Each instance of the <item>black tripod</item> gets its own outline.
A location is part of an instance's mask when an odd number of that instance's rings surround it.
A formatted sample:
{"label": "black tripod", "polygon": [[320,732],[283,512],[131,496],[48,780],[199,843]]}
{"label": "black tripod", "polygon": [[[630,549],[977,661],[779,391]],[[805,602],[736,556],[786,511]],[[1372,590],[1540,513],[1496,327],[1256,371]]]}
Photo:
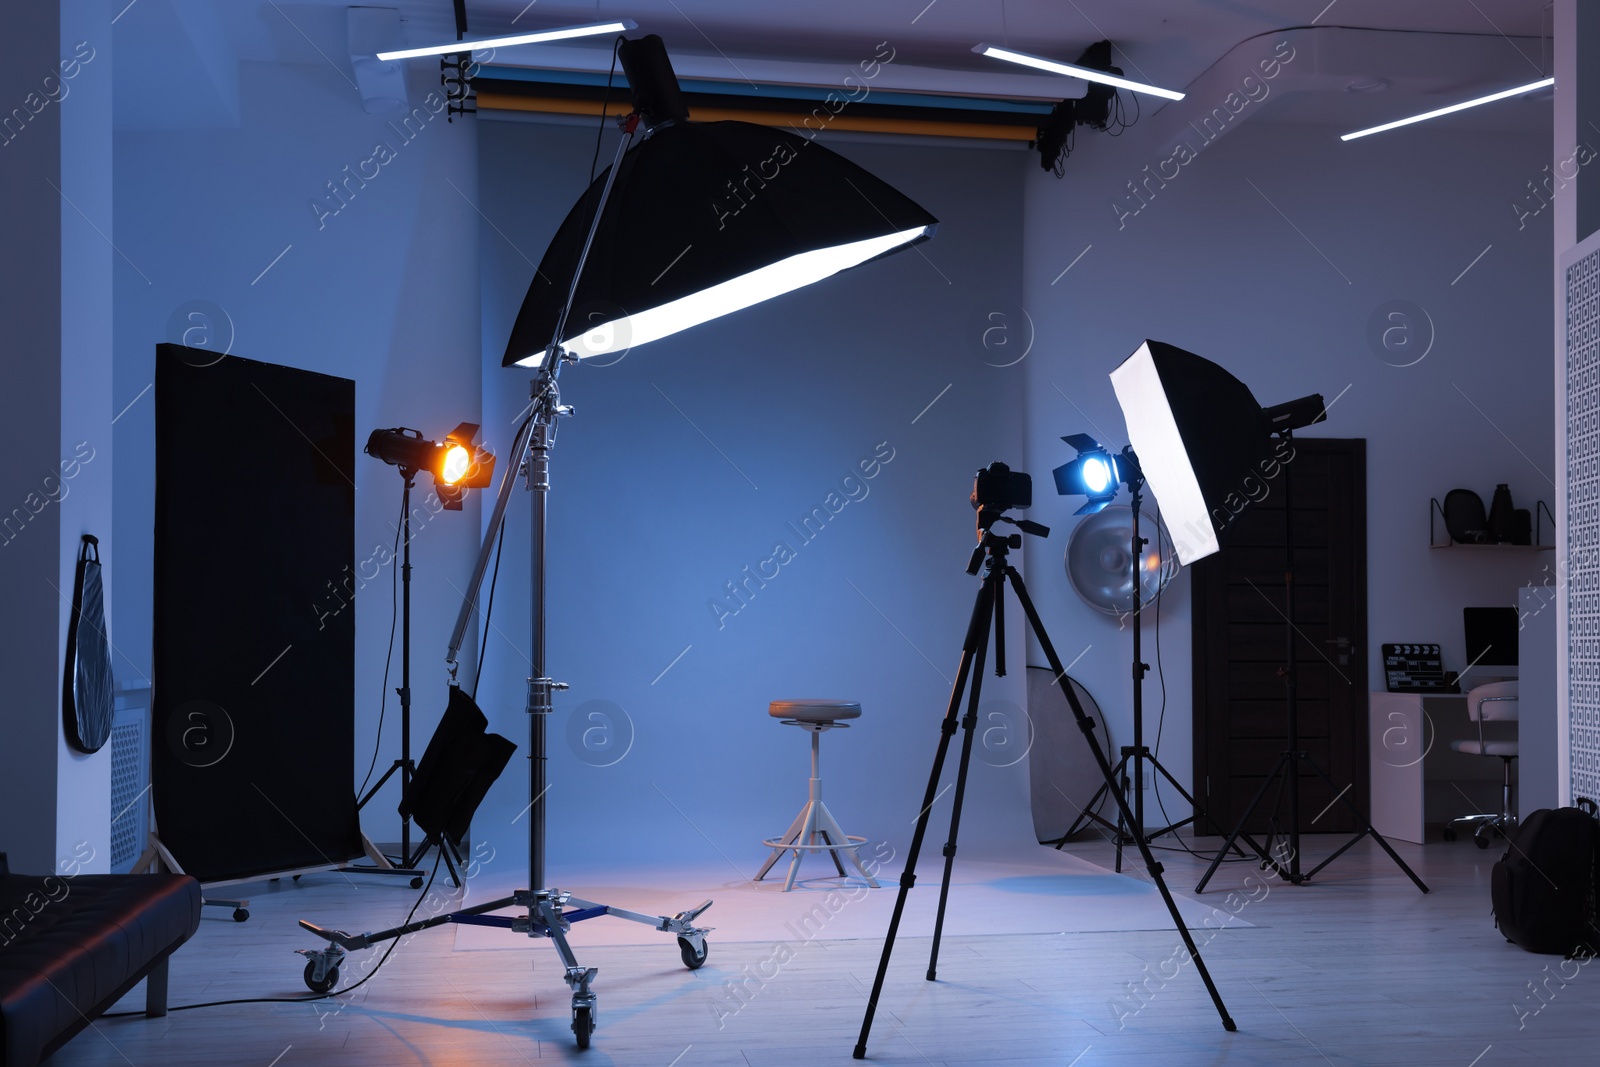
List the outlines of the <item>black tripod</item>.
{"label": "black tripod", "polygon": [[[948,842],[943,849],[944,866],[927,979],[934,981],[980,699],[981,682],[991,630],[994,636],[996,676],[1005,675],[1003,586],[1009,579],[1052,672],[1119,807],[1123,820],[1134,823],[1123,794],[1114,787],[1111,767],[1093,732],[1094,724],[1083,709],[1016,569],[1009,564],[1008,551],[1021,546],[1021,534],[1000,535],[992,532],[994,522],[1005,521],[1030,534],[1045,536],[1049,529],[1038,524],[1006,517],[1002,509],[985,504],[978,508],[979,541],[966,570],[973,575],[986,568],[969,623],[957,675],[941,727],[941,735],[915,829],[862,1027],[852,1056],[863,1059],[908,894],[915,883],[915,871],[951,739],[956,730],[962,695],[971,680],[966,713],[959,723],[964,732],[955,787]],[[1135,839],[1152,880],[1156,886],[1227,1031],[1236,1029],[1162,877],[1162,869],[1141,837]]]}
{"label": "black tripod", "polygon": [[[417,470],[402,466],[399,471],[403,478],[402,511],[402,560],[401,573],[402,595],[402,681],[397,690],[401,711],[401,755],[357,802],[357,811],[362,811],[389,779],[398,773],[400,778],[402,822],[401,833],[401,853],[395,866],[373,847],[374,866],[356,866],[340,868],[343,873],[378,874],[411,878],[413,888],[420,888],[425,872],[417,866],[433,841],[432,837],[425,839],[413,855],[410,846],[411,824],[409,802],[415,763],[410,754],[410,718],[411,702],[410,671],[411,574],[410,551],[411,530],[409,501]],[[459,887],[460,881],[455,866],[450,864],[449,852],[441,844],[453,883]]]}
{"label": "black tripod", "polygon": [[[1121,756],[1106,783],[1102,784],[1066,832],[1054,845],[1060,851],[1072,836],[1093,821],[1115,834],[1115,870],[1121,873],[1124,847],[1139,840],[1147,843],[1204,818],[1220,833],[1208,815],[1202,815],[1194,798],[1160,762],[1144,742],[1142,693],[1143,681],[1150,667],[1142,661],[1141,634],[1142,595],[1140,565],[1146,540],[1140,536],[1140,512],[1145,481],[1131,446],[1123,449],[1118,464],[1129,488],[1132,523],[1130,566],[1132,572],[1133,690],[1133,744],[1120,748]],[[1195,814],[1154,831],[1145,831],[1144,769],[1146,764],[1172,786]],[[1131,824],[1125,819],[1126,804],[1121,806],[1115,824],[1098,814],[1103,798],[1116,788],[1112,782],[1117,783],[1125,797],[1133,789],[1133,816]],[[1238,855],[1243,856],[1243,851],[1233,846]]]}
{"label": "black tripod", "polygon": [[[1310,871],[1301,870],[1300,791],[1301,764],[1305,765],[1334,792],[1335,784],[1300,744],[1297,699],[1297,631],[1294,624],[1294,546],[1292,508],[1292,463],[1286,461],[1282,467],[1285,521],[1285,622],[1286,660],[1279,673],[1285,682],[1287,745],[1197,886],[1196,893],[1202,892],[1230,847],[1234,849],[1241,838],[1269,869],[1291,884],[1302,885],[1365,837],[1371,836],[1397,865],[1424,894],[1430,890],[1381,835],[1348,795],[1349,787],[1339,790],[1333,803],[1342,803],[1360,829],[1354,836]],[[1244,831],[1245,826],[1275,781],[1279,784],[1269,820],[1265,847]],[[1286,800],[1288,808],[1287,829],[1287,867],[1274,852],[1274,844],[1280,835],[1279,816]],[[1286,444],[1293,435],[1284,429],[1277,434]]]}

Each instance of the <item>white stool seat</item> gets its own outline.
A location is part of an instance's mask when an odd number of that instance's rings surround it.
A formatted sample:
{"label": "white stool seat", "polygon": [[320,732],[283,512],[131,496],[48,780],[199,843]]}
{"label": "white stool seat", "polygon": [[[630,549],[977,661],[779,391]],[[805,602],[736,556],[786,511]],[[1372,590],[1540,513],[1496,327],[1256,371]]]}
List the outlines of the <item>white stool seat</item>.
{"label": "white stool seat", "polygon": [[772,851],[754,878],[761,881],[785,851],[793,853],[784,888],[787,893],[794,885],[802,856],[808,851],[822,851],[828,854],[841,878],[846,874],[840,858],[841,852],[870,887],[877,888],[879,884],[861,863],[857,850],[866,838],[845,834],[822,800],[820,769],[820,736],[825,730],[848,727],[846,720],[859,718],[863,710],[858,702],[828,699],[775,700],[769,704],[769,715],[787,724],[799,726],[811,734],[811,774],[808,800],[783,836],[765,839],[762,843]]}
{"label": "white stool seat", "polygon": [[859,702],[822,699],[772,701],[769,706],[769,716],[800,723],[817,722],[832,722],[860,717],[862,711]]}

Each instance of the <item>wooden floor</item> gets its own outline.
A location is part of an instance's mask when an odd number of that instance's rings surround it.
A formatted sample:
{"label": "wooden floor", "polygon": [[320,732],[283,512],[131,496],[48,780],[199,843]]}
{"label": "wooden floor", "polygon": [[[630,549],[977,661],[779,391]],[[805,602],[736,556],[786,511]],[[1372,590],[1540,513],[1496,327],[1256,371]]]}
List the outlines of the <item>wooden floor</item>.
{"label": "wooden floor", "polygon": [[[983,915],[952,914],[935,983],[924,980],[930,931],[903,929],[867,1054],[879,1063],[1008,1067],[1111,1064],[1402,1065],[1594,1064],[1600,1060],[1600,967],[1525,953],[1502,940],[1489,917],[1489,869],[1497,854],[1463,842],[1397,847],[1434,890],[1424,897],[1371,842],[1363,842],[1306,886],[1286,886],[1243,864],[1223,869],[1202,898],[1235,911],[1254,926],[1196,935],[1239,1032],[1226,1034],[1192,966],[1180,964],[1175,931],[985,937]],[[511,1065],[537,1062],[666,1067],[849,1064],[882,943],[880,938],[781,945],[714,941],[705,968],[687,971],[670,937],[643,947],[583,948],[580,928],[573,940],[585,965],[599,966],[599,1027],[590,1050],[577,1052],[569,1027],[569,1000],[552,947],[538,942],[521,951],[456,952],[449,927],[405,941],[374,980],[346,997],[309,1004],[251,1004],[176,1012],[164,1019],[103,1019],[50,1059],[51,1065]],[[233,997],[303,995],[294,917],[308,915],[357,931],[387,922],[408,891],[397,886],[358,891],[331,880],[251,888],[253,918],[243,925],[209,912],[197,937],[172,958],[172,1004]],[[1188,855],[1162,852],[1172,888],[1190,894],[1203,867]],[[1108,845],[1077,846],[1086,859],[1110,864]],[[930,860],[917,893],[936,892],[937,869]],[[1304,847],[1311,860],[1333,846],[1311,836]],[[365,953],[347,962],[345,984],[354,979]]]}

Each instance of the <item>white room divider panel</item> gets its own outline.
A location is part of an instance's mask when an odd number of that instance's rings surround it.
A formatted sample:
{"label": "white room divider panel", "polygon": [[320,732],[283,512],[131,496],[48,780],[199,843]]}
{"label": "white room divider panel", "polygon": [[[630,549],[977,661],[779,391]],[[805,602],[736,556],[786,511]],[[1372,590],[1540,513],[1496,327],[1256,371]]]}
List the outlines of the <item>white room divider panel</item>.
{"label": "white room divider panel", "polygon": [[1572,250],[1565,259],[1563,278],[1565,294],[1566,504],[1565,573],[1567,624],[1567,676],[1570,792],[1563,800],[1579,796],[1600,797],[1600,565],[1600,421],[1600,241],[1590,238]]}

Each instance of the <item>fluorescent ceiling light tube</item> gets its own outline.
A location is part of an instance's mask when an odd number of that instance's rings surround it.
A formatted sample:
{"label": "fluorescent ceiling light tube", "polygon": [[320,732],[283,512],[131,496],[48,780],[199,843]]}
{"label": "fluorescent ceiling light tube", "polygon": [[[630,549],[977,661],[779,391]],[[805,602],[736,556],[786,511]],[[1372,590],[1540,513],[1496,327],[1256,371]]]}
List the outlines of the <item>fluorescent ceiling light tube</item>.
{"label": "fluorescent ceiling light tube", "polygon": [[381,60],[394,60],[450,54],[535,43],[541,43],[630,31],[637,28],[635,21],[623,19],[609,22],[568,27],[518,35],[472,41],[458,41],[443,45],[378,53],[377,58]]}
{"label": "fluorescent ceiling light tube", "polygon": [[1185,99],[1183,93],[1129,80],[1096,70],[985,44],[979,44],[972,50],[978,54],[1049,72],[1082,79],[1136,92],[1148,94],[1175,101]]}
{"label": "fluorescent ceiling light tube", "polygon": [[1382,132],[1516,96],[1554,85],[1555,78],[1551,77],[1421,114],[1365,129],[1342,135],[1340,139],[1346,141]]}
{"label": "fluorescent ceiling light tube", "polygon": [[[822,280],[924,237],[933,227],[923,226],[892,234],[801,253],[671,302],[585,329],[582,333],[563,339],[563,348],[581,360],[645,344]],[[538,368],[546,353],[540,350],[517,362],[518,366]]]}

